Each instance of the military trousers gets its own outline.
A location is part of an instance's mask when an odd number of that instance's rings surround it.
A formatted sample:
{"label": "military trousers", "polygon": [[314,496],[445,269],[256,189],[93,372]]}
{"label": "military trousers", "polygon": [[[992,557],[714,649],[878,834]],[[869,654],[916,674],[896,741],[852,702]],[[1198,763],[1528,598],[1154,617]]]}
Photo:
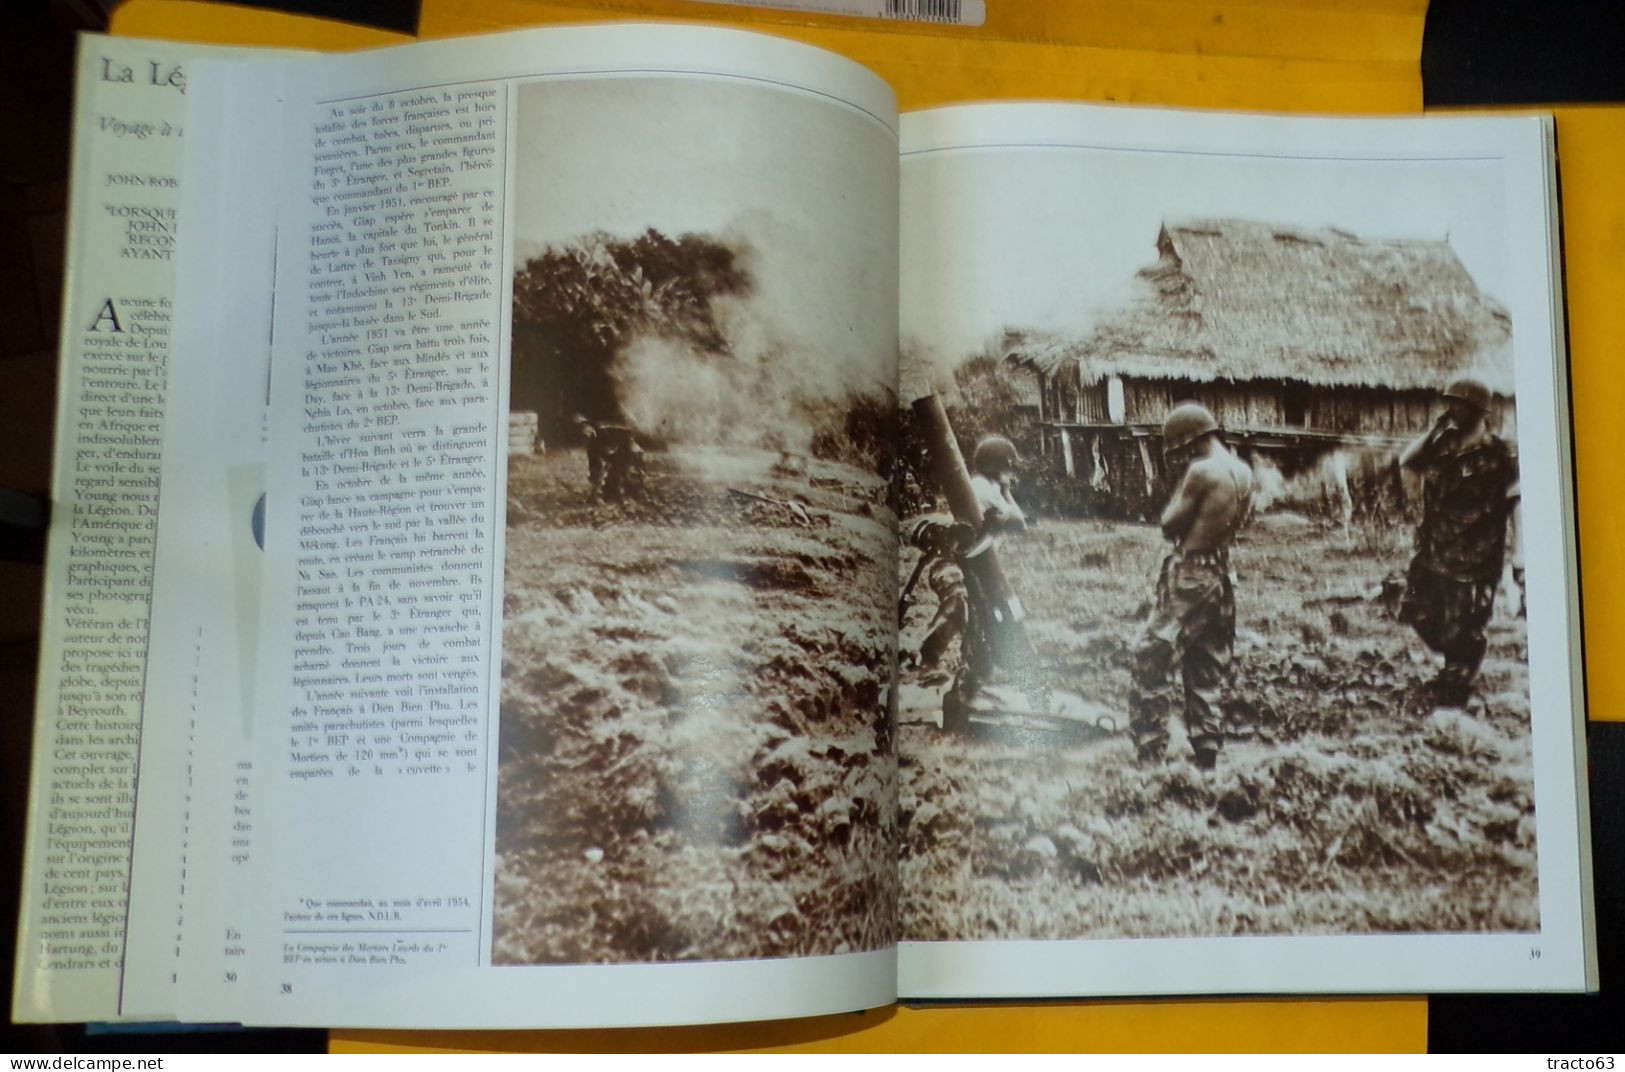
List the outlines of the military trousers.
{"label": "military trousers", "polygon": [[[1234,591],[1226,555],[1221,552],[1176,552],[1165,557],[1158,582],[1156,606],[1135,654],[1130,702],[1130,729],[1141,759],[1157,759],[1166,752],[1172,708],[1180,706],[1191,745],[1198,755],[1217,753],[1224,739],[1223,710],[1232,686],[1232,662],[1235,633]],[[1180,679],[1176,686],[1171,679],[1176,668]]]}
{"label": "military trousers", "polygon": [[1400,618],[1409,623],[1428,647],[1444,656],[1445,664],[1436,682],[1437,699],[1446,703],[1465,704],[1487,648],[1487,625],[1492,615],[1497,582],[1465,581],[1438,572],[1419,553],[1411,562],[1400,610]]}

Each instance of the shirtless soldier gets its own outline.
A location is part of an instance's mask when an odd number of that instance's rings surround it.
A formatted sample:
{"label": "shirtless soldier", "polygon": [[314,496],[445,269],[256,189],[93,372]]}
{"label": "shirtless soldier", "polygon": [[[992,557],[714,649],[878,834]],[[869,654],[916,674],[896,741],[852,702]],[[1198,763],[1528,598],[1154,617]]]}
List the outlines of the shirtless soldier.
{"label": "shirtless soldier", "polygon": [[1230,684],[1235,612],[1228,548],[1249,514],[1254,486],[1252,470],[1225,446],[1210,410],[1189,401],[1172,409],[1163,426],[1163,455],[1171,471],[1183,474],[1161,517],[1162,533],[1175,547],[1164,559],[1158,583],[1156,607],[1136,653],[1130,702],[1131,730],[1141,765],[1160,764],[1167,750],[1169,709],[1174,693],[1168,679],[1177,665],[1183,684],[1183,715],[1197,768],[1213,769],[1224,738],[1221,701]]}
{"label": "shirtless soldier", "polygon": [[1398,458],[1401,466],[1423,475],[1423,513],[1400,610],[1401,619],[1411,624],[1427,646],[1444,656],[1444,667],[1431,684],[1432,702],[1448,706],[1465,705],[1487,647],[1486,629],[1504,566],[1509,522],[1519,503],[1519,480],[1515,451],[1487,427],[1491,395],[1486,385],[1474,376],[1461,376],[1450,383],[1444,392],[1445,409],[1431,430],[1408,445]]}

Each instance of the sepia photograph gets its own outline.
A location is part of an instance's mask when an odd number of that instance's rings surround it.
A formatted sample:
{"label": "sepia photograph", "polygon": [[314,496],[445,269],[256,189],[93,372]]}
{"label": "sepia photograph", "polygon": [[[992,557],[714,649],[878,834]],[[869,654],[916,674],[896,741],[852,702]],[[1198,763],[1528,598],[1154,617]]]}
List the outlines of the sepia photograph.
{"label": "sepia photograph", "polygon": [[843,102],[735,78],[538,81],[519,92],[499,774],[492,955],[495,964],[606,963],[818,956],[874,950],[893,943],[896,905],[894,772],[885,699],[894,661],[895,516],[888,501],[896,412],[896,140],[889,128]]}
{"label": "sepia photograph", "polygon": [[[904,169],[904,264],[923,246],[956,269],[904,279],[898,495],[902,513],[899,751],[903,938],[918,941],[1533,932],[1540,929],[1511,315],[1501,299],[1504,275],[1495,174],[1478,162],[1270,158],[1060,147],[916,155]],[[950,199],[965,222],[949,231],[931,214]]]}

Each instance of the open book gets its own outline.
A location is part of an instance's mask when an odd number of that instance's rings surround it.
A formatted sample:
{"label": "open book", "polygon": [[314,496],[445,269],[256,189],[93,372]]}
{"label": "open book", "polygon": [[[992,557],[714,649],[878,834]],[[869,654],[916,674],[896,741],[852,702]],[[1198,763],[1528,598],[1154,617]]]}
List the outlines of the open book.
{"label": "open book", "polygon": [[1594,985],[1572,498],[1551,124],[1545,119],[1295,119],[1034,104],[946,108],[899,117],[887,86],[848,60],[770,37],[684,26],[564,28],[315,58],[95,38],[83,45],[56,479],[15,1017],[19,1019],[153,1018],[311,1025],[586,1026],[805,1016],[917,998],[1563,989]]}

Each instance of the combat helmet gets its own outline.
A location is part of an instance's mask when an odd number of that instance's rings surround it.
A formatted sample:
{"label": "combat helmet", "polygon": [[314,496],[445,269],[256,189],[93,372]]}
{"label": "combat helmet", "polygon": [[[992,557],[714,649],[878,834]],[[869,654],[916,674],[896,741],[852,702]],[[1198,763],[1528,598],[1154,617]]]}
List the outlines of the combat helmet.
{"label": "combat helmet", "polygon": [[1220,430],[1218,424],[1212,413],[1204,406],[1196,402],[1184,402],[1174,408],[1165,419],[1162,431],[1163,442],[1162,447],[1164,453],[1175,451],[1194,443],[1203,436]]}
{"label": "combat helmet", "polygon": [[1488,412],[1491,407],[1491,393],[1482,379],[1472,375],[1461,375],[1454,378],[1443,392],[1443,397],[1464,402],[1483,412]]}
{"label": "combat helmet", "polygon": [[980,473],[992,473],[1011,470],[1020,462],[1019,454],[1015,446],[1008,438],[998,435],[989,435],[979,441],[973,453],[972,469]]}

